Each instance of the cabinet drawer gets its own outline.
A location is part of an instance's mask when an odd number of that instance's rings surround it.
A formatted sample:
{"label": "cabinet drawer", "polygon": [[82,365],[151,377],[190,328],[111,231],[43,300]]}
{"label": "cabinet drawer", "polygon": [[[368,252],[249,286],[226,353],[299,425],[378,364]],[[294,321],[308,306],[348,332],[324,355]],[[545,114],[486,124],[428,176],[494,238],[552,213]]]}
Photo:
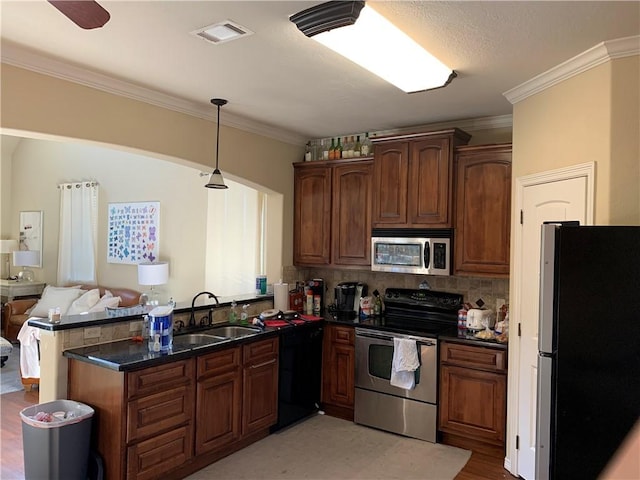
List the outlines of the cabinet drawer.
{"label": "cabinet drawer", "polygon": [[243,346],[243,364],[245,365],[272,358],[277,356],[278,352],[278,338],[274,337],[266,340],[258,341]]}
{"label": "cabinet drawer", "polygon": [[354,328],[350,327],[336,326],[332,325],[330,329],[331,333],[331,342],[335,344],[349,345],[353,346],[355,343],[355,332]]}
{"label": "cabinet drawer", "polygon": [[194,374],[194,359],[188,359],[187,360],[171,362],[167,364],[149,368],[128,374],[128,399],[160,391],[165,391],[175,386],[184,385],[192,383]]}
{"label": "cabinet drawer", "polygon": [[205,377],[213,376],[235,370],[240,368],[241,350],[239,346],[219,351],[209,354],[201,356],[197,358],[197,378],[199,379]]}
{"label": "cabinet drawer", "polygon": [[131,400],[127,405],[127,443],[132,442],[158,433],[187,422],[191,421],[192,417],[194,400],[193,387],[189,385],[180,387]]}
{"label": "cabinet drawer", "polygon": [[440,352],[441,363],[496,372],[506,373],[507,369],[507,350],[495,349],[488,347],[476,346],[453,343],[442,342]]}
{"label": "cabinet drawer", "polygon": [[189,424],[163,434],[154,437],[129,447],[127,451],[127,479],[135,479],[140,480],[155,479],[164,477],[168,471],[183,464],[191,458],[192,447],[192,426]]}

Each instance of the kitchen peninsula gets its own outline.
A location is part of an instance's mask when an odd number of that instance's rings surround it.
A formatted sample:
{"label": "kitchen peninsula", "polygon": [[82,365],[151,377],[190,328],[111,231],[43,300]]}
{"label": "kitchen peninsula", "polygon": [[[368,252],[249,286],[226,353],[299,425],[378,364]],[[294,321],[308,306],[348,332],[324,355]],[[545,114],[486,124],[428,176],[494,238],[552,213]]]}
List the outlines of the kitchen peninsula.
{"label": "kitchen peninsula", "polygon": [[[62,316],[60,323],[51,323],[46,319],[33,318],[27,321],[29,325],[40,329],[40,364],[41,368],[39,392],[39,399],[41,403],[67,398],[68,363],[62,352],[71,348],[106,343],[118,340],[128,339],[142,334],[142,316],[149,311],[148,307],[137,306],[129,308],[110,309],[103,312],[78,315]],[[249,315],[256,315],[263,310],[273,308],[273,295],[259,296],[249,294],[236,296],[232,298],[220,298],[218,307],[211,300],[195,307],[196,319],[198,325],[202,322],[220,323],[226,321],[231,302],[249,305],[248,310]],[[179,302],[174,309],[174,322],[176,326],[187,325],[191,311],[191,302]]]}

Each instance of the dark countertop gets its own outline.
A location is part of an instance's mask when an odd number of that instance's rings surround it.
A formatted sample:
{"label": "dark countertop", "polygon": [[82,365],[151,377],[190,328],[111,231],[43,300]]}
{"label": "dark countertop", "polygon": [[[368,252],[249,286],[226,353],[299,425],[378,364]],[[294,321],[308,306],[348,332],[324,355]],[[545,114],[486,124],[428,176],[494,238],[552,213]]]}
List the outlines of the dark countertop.
{"label": "dark countertop", "polygon": [[[368,328],[400,333],[406,333],[418,336],[423,335],[422,332],[395,328],[387,326],[384,315],[376,317],[358,318],[355,317],[351,318],[339,317],[332,314],[324,314],[325,322],[344,325],[348,326]],[[495,340],[485,340],[474,337],[475,332],[465,330],[459,330],[456,325],[437,334],[436,337],[440,340],[494,348],[508,350],[508,343],[499,343]]]}
{"label": "dark countertop", "polygon": [[[62,316],[60,322],[56,323],[50,323],[48,319],[33,318],[28,321],[28,325],[50,331],[59,331],[71,329],[97,326],[135,320],[139,320],[154,307],[138,305],[137,306],[114,309],[107,309],[103,312],[99,312],[75,315]],[[216,306],[215,301],[208,299],[204,296],[200,297],[198,301],[199,305],[194,307],[194,311],[203,311],[212,308],[218,308],[229,307],[234,300],[238,305],[243,304],[248,304],[268,300],[273,300],[273,295],[262,295],[248,294],[231,297],[219,297],[219,306]],[[178,302],[174,310],[174,314],[191,313],[191,302]]]}
{"label": "dark countertop", "polygon": [[[139,369],[184,359],[203,354],[279,335],[281,329],[298,328],[298,325],[274,328],[266,327],[259,333],[241,338],[220,340],[213,344],[194,346],[180,340],[181,335],[173,335],[173,347],[170,353],[149,352],[147,341],[136,341],[129,339],[75,348],[63,351],[63,356],[117,371],[127,371]],[[229,325],[225,323],[217,324],[209,328]],[[206,331],[200,331],[196,333],[203,333]]]}

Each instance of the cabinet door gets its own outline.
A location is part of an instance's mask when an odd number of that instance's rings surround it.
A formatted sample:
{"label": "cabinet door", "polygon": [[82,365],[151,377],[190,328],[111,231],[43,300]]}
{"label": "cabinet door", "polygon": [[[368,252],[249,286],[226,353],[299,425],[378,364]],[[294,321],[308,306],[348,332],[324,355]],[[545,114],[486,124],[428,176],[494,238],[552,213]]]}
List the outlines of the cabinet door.
{"label": "cabinet door", "polygon": [[243,411],[242,434],[246,435],[262,429],[267,428],[276,423],[277,419],[278,370],[277,357],[244,367],[243,379]]}
{"label": "cabinet door", "polygon": [[355,390],[355,363],[354,328],[328,325],[325,332],[323,350],[323,384],[322,399],[324,404],[332,405],[345,408],[352,411],[354,406]]}
{"label": "cabinet door", "polygon": [[456,233],[454,270],[456,275],[483,275],[495,277],[505,277],[509,275],[510,249],[511,186],[511,145],[486,147],[463,147],[458,150],[456,174]]}
{"label": "cabinet door", "polygon": [[440,372],[440,404],[439,427],[441,431],[459,435],[497,445],[504,445],[506,416],[506,375],[447,365],[441,365]]}
{"label": "cabinet door", "polygon": [[241,353],[241,347],[233,347],[197,357],[196,417],[195,430],[195,450],[197,455],[224,447],[240,438],[241,430],[242,384]]}
{"label": "cabinet door", "polygon": [[370,265],[371,237],[371,189],[372,161],[367,161],[336,166],[333,173],[332,232],[333,245],[332,252],[332,263],[336,265]]}
{"label": "cabinet door", "polygon": [[196,424],[195,449],[197,455],[223,447],[239,439],[241,434],[242,376],[240,371],[233,371],[201,380],[197,383]]}
{"label": "cabinet door", "polygon": [[373,216],[372,221],[373,227],[394,227],[407,225],[407,188],[409,157],[408,142],[404,141],[375,144],[374,157]]}
{"label": "cabinet door", "polygon": [[331,206],[331,168],[323,167],[295,168],[294,199],[294,265],[328,265],[330,261],[331,224],[330,220]]}
{"label": "cabinet door", "polygon": [[452,161],[451,142],[449,137],[434,137],[423,140],[410,142],[407,211],[408,223],[416,227],[452,227],[450,207],[452,196]]}

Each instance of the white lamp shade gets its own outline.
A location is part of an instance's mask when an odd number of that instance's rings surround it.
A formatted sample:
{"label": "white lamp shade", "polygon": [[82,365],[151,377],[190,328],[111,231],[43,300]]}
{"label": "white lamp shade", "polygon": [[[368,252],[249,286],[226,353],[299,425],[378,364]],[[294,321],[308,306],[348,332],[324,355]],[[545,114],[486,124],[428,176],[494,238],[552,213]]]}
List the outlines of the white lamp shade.
{"label": "white lamp shade", "polygon": [[0,253],[4,254],[11,253],[14,251],[18,250],[18,244],[17,240],[0,240]]}
{"label": "white lamp shade", "polygon": [[143,285],[161,285],[167,283],[169,275],[169,266],[168,262],[159,262],[155,263],[142,263],[138,264],[138,284]]}
{"label": "white lamp shade", "polygon": [[40,252],[32,250],[14,250],[13,253],[13,262],[14,266],[33,266],[40,267]]}

